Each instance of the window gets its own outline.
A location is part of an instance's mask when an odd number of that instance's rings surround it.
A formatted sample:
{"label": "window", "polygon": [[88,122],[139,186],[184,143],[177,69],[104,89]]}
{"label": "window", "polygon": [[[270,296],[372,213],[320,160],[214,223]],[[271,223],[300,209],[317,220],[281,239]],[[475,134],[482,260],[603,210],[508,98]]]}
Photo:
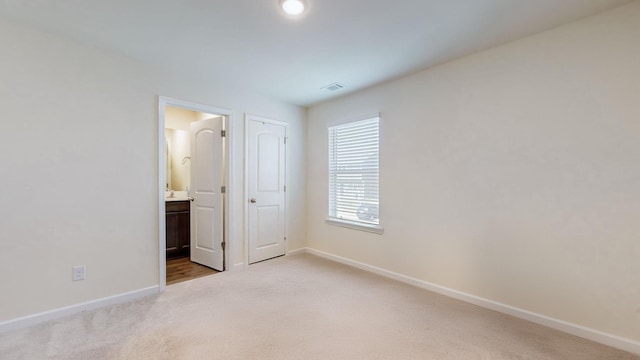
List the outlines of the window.
{"label": "window", "polygon": [[342,226],[381,233],[379,217],[379,117],[376,116],[340,125],[329,127],[329,218],[327,222]]}

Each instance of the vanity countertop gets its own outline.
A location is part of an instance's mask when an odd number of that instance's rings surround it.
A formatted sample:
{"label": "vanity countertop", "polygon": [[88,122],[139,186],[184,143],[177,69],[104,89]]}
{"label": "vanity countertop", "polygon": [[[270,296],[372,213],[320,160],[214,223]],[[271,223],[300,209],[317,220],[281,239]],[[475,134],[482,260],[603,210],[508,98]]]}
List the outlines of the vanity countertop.
{"label": "vanity countertop", "polygon": [[172,198],[168,197],[166,197],[165,200],[167,202],[184,201],[188,201],[190,199],[187,197],[180,197],[176,196]]}
{"label": "vanity countertop", "polygon": [[170,191],[166,191],[165,194],[165,201],[169,202],[180,201],[186,201],[190,200],[187,191],[174,191],[173,197],[169,196],[171,195]]}

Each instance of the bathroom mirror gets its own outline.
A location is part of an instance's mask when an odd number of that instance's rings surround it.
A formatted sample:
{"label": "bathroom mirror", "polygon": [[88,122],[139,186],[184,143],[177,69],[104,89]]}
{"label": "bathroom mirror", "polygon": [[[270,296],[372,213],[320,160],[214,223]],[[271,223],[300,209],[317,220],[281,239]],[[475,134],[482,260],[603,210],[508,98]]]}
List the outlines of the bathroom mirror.
{"label": "bathroom mirror", "polygon": [[190,182],[190,168],[191,164],[190,157],[190,140],[189,131],[165,128],[165,153],[166,159],[165,190],[183,191],[188,189]]}
{"label": "bathroom mirror", "polygon": [[171,153],[169,141],[169,137],[168,132],[172,129],[165,129],[165,138],[164,136],[165,142],[164,146],[165,160],[165,176],[164,180],[165,184],[165,191],[172,188],[171,177]]}

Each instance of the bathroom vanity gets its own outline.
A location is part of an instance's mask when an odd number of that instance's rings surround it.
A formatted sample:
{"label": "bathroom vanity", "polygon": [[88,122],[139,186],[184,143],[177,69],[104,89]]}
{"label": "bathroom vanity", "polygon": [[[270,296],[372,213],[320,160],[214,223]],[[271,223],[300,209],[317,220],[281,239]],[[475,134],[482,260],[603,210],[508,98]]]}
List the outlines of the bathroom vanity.
{"label": "bathroom vanity", "polygon": [[190,257],[190,201],[188,200],[165,201],[166,209],[166,254],[167,258]]}

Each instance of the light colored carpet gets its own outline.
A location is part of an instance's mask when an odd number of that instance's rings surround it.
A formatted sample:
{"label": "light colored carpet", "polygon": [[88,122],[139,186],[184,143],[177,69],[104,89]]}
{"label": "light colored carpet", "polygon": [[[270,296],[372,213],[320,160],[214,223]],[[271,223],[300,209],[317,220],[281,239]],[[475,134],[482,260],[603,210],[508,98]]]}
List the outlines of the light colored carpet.
{"label": "light colored carpet", "polygon": [[636,356],[521,320],[309,255],[296,255],[252,265],[248,271],[218,274],[170,286],[164,294],[133,302],[84,313],[0,336],[0,359],[7,359],[262,359],[580,359],[640,359]]}

